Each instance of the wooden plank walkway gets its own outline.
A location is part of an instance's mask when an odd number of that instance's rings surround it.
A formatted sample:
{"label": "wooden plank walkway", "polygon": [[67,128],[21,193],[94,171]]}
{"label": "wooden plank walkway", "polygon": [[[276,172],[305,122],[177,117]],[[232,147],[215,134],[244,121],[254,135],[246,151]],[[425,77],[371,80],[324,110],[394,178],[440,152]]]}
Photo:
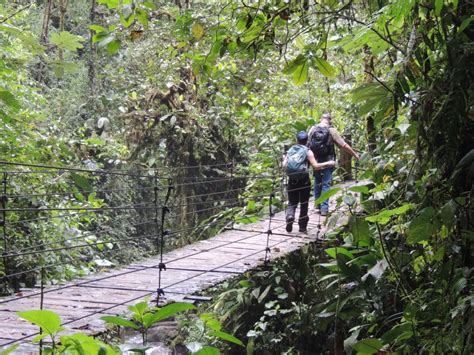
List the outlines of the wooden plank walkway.
{"label": "wooden plank walkway", "polygon": [[[227,231],[207,240],[200,241],[165,254],[163,260],[167,269],[163,271],[161,285],[165,292],[164,301],[186,301],[186,297],[223,281],[239,275],[264,263],[267,241],[268,219],[256,223],[240,226],[234,230]],[[44,292],[44,308],[57,312],[61,317],[67,332],[81,331],[90,334],[96,334],[105,330],[105,323],[99,319],[102,315],[123,314],[126,310],[128,305],[133,304],[151,295],[155,298],[158,285],[158,266],[161,259],[157,256],[119,269],[85,277],[64,285],[47,287]],[[38,328],[17,317],[15,312],[40,308],[40,294],[39,289],[21,292],[22,299],[18,299],[18,295],[0,299],[0,348],[15,343],[28,343],[38,332]],[[272,219],[271,226],[272,233],[269,237],[270,259],[275,259],[314,241],[325,233],[324,220],[310,207],[310,221],[307,235],[295,232],[287,233],[285,229],[285,219],[284,212],[277,213]],[[323,225],[321,229],[317,229],[319,224]]]}

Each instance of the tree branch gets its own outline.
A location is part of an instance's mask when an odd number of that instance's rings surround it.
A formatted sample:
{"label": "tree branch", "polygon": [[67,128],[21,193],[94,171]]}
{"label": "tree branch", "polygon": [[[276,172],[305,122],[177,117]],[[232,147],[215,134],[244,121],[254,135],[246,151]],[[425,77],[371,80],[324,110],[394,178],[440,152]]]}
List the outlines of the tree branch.
{"label": "tree branch", "polygon": [[4,23],[18,14],[25,10],[29,8],[33,5],[33,2],[32,2],[27,5],[19,9],[15,12],[5,18],[0,21],[0,23]]}
{"label": "tree branch", "polygon": [[[391,38],[387,38],[384,36],[378,31],[372,27],[370,27],[371,32],[372,31],[384,41],[386,42],[405,55],[405,50],[404,50],[397,45]],[[344,19],[353,21],[364,26],[369,27],[369,25],[353,17],[340,14],[339,16]]]}

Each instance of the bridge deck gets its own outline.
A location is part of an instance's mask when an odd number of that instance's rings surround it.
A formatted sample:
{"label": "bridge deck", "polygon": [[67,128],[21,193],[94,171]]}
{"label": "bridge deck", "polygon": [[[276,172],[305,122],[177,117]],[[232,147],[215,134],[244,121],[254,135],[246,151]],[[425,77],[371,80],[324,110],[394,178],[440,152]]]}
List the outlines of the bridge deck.
{"label": "bridge deck", "polygon": [[[164,301],[183,301],[190,295],[263,264],[266,250],[268,223],[268,219],[255,223],[241,226],[236,230],[229,230],[207,240],[200,241],[165,254],[163,258],[167,270],[162,272],[161,285],[165,292]],[[44,309],[53,310],[60,315],[67,330],[63,333],[80,331],[90,334],[96,334],[105,330],[105,324],[99,317],[106,315],[123,314],[129,304],[133,304],[149,295],[155,297],[158,284],[158,265],[161,259],[157,256],[108,272],[88,276],[64,285],[47,287],[44,292]],[[29,343],[38,332],[38,328],[17,317],[15,312],[40,308],[40,294],[39,289],[24,291],[14,297],[0,298],[0,348],[16,342]],[[272,233],[269,237],[270,259],[275,259],[317,239],[324,234],[324,217],[321,217],[310,207],[310,221],[307,235],[296,232],[286,233],[284,212],[277,213],[272,219],[271,227]],[[319,223],[323,225],[321,229],[317,228]]]}

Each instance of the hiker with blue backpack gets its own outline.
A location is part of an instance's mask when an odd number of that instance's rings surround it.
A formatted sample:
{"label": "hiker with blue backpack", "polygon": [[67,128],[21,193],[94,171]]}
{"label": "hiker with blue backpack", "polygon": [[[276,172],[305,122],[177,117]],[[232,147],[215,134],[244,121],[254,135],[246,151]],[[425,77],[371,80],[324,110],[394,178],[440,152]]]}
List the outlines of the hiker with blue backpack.
{"label": "hiker with blue backpack", "polygon": [[[315,156],[318,163],[323,163],[329,161],[334,161],[336,157],[335,152],[334,144],[338,145],[339,148],[344,150],[357,160],[359,160],[359,156],[345,140],[341,136],[337,130],[331,125],[332,121],[332,116],[328,113],[324,113],[321,118],[321,122],[310,128],[309,135],[309,147]],[[332,180],[333,167],[331,167],[314,171],[314,198],[317,199],[324,193],[329,190]],[[329,200],[326,200],[316,207],[321,216],[325,216],[328,214],[329,206]]]}
{"label": "hiker with blue backpack", "polygon": [[309,165],[312,166],[315,172],[321,169],[325,169],[334,167],[335,161],[328,161],[318,164],[313,153],[307,146],[308,140],[308,134],[304,131],[297,133],[297,144],[292,146],[288,151],[283,161],[283,165],[286,169],[288,177],[288,206],[286,212],[286,231],[291,232],[293,228],[293,224],[295,220],[295,210],[300,203],[300,212],[298,222],[299,228],[299,232],[306,233],[309,219],[308,214],[308,204],[310,195],[311,187],[309,172]]}

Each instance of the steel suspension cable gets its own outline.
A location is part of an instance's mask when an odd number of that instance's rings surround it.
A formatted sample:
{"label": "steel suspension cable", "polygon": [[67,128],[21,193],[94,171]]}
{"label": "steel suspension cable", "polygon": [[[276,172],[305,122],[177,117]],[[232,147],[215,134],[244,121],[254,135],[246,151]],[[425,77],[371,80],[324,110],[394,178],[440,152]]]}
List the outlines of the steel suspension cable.
{"label": "steel suspension cable", "polygon": [[[43,243],[28,247],[20,250],[15,253],[19,253],[22,255],[30,255],[24,253],[31,249],[67,242],[74,240],[83,239],[98,233],[104,233],[115,232],[115,229],[111,228],[103,231],[96,232],[92,232],[89,234],[84,235],[73,238],[66,239],[48,243]],[[222,208],[236,206],[245,202],[243,201],[237,201],[231,204],[223,205],[219,205],[208,208],[202,209],[187,213],[188,214],[194,213],[198,213],[218,208]],[[136,224],[134,226],[146,224],[151,223],[156,223],[156,218],[151,220],[147,221]],[[255,198],[268,196],[265,194],[263,195],[256,195],[245,197],[246,199],[251,198]],[[102,244],[107,242],[99,242],[95,243],[87,244],[93,246]],[[155,206],[158,208],[162,208],[167,206]],[[73,248],[81,247],[83,246],[70,246]],[[54,251],[61,250],[63,249],[57,249],[47,251]],[[184,205],[175,205],[175,207],[182,206]],[[191,204],[186,204],[187,207]],[[11,257],[8,254],[7,257]],[[176,215],[179,216],[180,214]]]}
{"label": "steel suspension cable", "polygon": [[[52,242],[44,243],[39,244],[18,250],[17,252],[21,252],[33,249],[40,247],[43,247],[52,245],[60,243],[64,243],[87,238],[102,233],[119,233],[116,228],[109,228],[109,229],[94,231],[93,233],[92,230],[89,234],[81,235],[76,237],[70,238],[65,239]],[[132,224],[130,225],[134,227],[138,226],[151,223],[155,223],[157,221],[154,219],[153,219],[140,223]]]}
{"label": "steel suspension cable", "polygon": [[[116,277],[133,273],[145,270],[151,268],[155,268],[159,266],[159,264],[152,266],[144,266],[141,268],[136,269],[122,272],[117,274],[100,277],[96,279],[88,280],[81,282],[58,287],[53,289],[45,290],[44,293],[48,293],[61,290],[84,285],[94,282],[101,281]],[[252,238],[258,235],[262,234],[262,232],[257,232],[256,234],[249,236],[244,237],[233,241],[230,241],[218,246],[206,249],[206,251],[213,250],[220,247],[241,241]],[[33,294],[24,295],[11,298],[4,300],[0,300],[0,304],[8,303],[13,301],[36,296],[40,295],[40,293],[31,293]],[[184,256],[175,258],[167,261],[172,262],[184,259],[185,258],[198,255],[205,251],[200,251]]]}
{"label": "steel suspension cable", "polygon": [[[37,197],[47,197],[51,196],[62,197],[73,196],[77,194],[83,192],[77,191],[78,192],[46,193],[38,193],[19,195],[21,194],[11,195],[10,196],[11,199],[17,199]],[[93,193],[99,194],[103,193],[122,192],[131,191],[135,192],[136,191],[152,191],[154,187],[148,187],[144,188],[127,188],[115,189],[97,190],[90,192]]]}

